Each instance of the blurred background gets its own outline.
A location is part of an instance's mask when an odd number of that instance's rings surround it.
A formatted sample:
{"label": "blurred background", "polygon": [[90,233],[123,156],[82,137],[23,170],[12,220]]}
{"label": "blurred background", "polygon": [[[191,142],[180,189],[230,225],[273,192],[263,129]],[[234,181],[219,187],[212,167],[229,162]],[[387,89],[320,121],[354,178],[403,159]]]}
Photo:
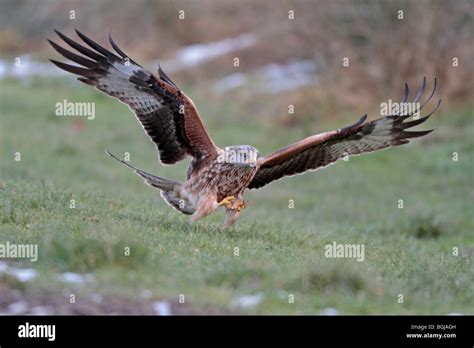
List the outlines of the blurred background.
{"label": "blurred background", "polygon": [[[181,1],[110,1],[0,0],[0,243],[38,244],[38,262],[21,259],[0,259],[0,314],[329,314],[423,314],[474,313],[474,217],[473,29],[474,5],[472,0],[352,1],[259,0]],[[428,92],[437,76],[438,89],[433,101],[442,98],[441,108],[420,129],[436,129],[429,136],[414,140],[410,145],[349,159],[323,170],[278,181],[259,190],[246,193],[248,207],[232,230],[221,230],[223,216],[219,212],[190,227],[187,218],[170,209],[153,189],[104,154],[105,148],[121,157],[128,152],[132,164],[157,175],[180,180],[185,179],[186,160],[174,166],[160,166],[155,149],[125,105],[81,83],[49,63],[46,59],[64,60],[46,42],[47,37],[65,46],[54,32],[54,28],[77,40],[74,27],[108,48],[108,32],[124,52],[154,73],[159,65],[194,101],[216,145],[251,144],[265,154],[312,134],[349,125],[368,112],[369,120],[380,117],[380,103],[402,98],[404,81],[408,81],[412,97],[426,75]],[[324,246],[333,242],[365,245],[365,261],[325,259]],[[64,101],[95,103],[96,118],[55,116],[55,104]],[[397,206],[400,199],[404,200],[404,210]],[[397,302],[402,293],[406,302]],[[72,304],[71,293],[78,297]]]}
{"label": "blurred background", "polygon": [[[1,0],[0,21],[0,51],[3,56],[0,67],[0,76],[9,75],[8,56],[24,56],[37,62],[53,55],[45,37],[54,38],[53,27],[70,34],[75,27],[104,43],[109,31],[123,49],[138,61],[155,63],[149,67],[155,68],[159,59],[165,70],[182,83],[191,84],[220,96],[242,99],[251,117],[269,117],[282,123],[303,124],[309,118],[317,123],[319,117],[329,117],[349,108],[366,110],[378,105],[375,101],[398,96],[405,81],[415,88],[424,76],[438,78],[445,103],[463,103],[472,97],[474,64],[472,38],[473,7],[470,1],[339,1],[211,1],[160,1],[148,0],[126,1],[58,1],[54,0],[32,1]],[[255,97],[269,93],[281,94],[263,109]],[[294,105],[299,112],[290,120],[278,110],[285,110],[288,104]],[[44,74],[39,66],[32,64],[25,74]],[[233,57],[240,57],[239,68],[233,66]],[[342,66],[344,57],[349,58],[349,67]],[[458,58],[458,67],[453,67],[453,58]],[[185,19],[178,20],[182,10]],[[70,11],[74,11],[74,19],[70,19]],[[48,66],[52,73],[59,73]]]}

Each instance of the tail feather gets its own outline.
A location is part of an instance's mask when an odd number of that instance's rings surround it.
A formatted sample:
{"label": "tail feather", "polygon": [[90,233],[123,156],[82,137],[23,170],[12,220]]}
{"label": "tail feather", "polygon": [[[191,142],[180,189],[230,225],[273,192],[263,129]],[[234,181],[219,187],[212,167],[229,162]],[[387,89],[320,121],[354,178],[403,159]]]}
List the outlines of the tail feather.
{"label": "tail feather", "polygon": [[184,214],[188,215],[192,215],[196,210],[196,207],[188,200],[184,198],[180,197],[179,193],[175,191],[162,191],[161,194],[162,198],[172,207]]}
{"label": "tail feather", "polygon": [[163,178],[150,174],[139,169],[130,164],[125,161],[118,158],[107,150],[106,153],[111,157],[130,168],[138,175],[144,178],[146,184],[161,190],[161,197],[172,207],[184,214],[190,215],[194,213],[196,209],[193,203],[188,200],[185,195],[181,198],[182,183],[180,182]]}
{"label": "tail feather", "polygon": [[159,177],[143,171],[137,168],[130,164],[125,161],[118,158],[107,150],[106,149],[106,153],[111,157],[130,168],[138,175],[145,179],[145,183],[151,186],[159,189],[163,191],[173,191],[176,186],[180,186],[181,184],[180,182]]}

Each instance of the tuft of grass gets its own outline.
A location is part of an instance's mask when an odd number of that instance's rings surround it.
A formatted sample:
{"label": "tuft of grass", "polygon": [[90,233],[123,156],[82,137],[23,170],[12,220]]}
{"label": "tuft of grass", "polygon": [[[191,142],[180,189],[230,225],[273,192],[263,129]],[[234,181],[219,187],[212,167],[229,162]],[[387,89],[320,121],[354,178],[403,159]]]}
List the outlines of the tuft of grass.
{"label": "tuft of grass", "polygon": [[415,236],[417,238],[423,239],[424,238],[437,238],[444,234],[448,232],[447,227],[438,220],[433,214],[429,215],[425,215],[413,217],[408,220],[408,233]]}
{"label": "tuft of grass", "polygon": [[295,281],[289,283],[289,289],[299,289],[303,293],[322,293],[324,294],[337,292],[342,294],[347,293],[357,294],[362,291],[372,292],[372,285],[374,277],[370,277],[370,272],[365,267],[361,267],[354,263],[356,261],[349,262],[336,260],[337,261],[325,261],[315,265],[311,265],[311,267],[299,273]]}

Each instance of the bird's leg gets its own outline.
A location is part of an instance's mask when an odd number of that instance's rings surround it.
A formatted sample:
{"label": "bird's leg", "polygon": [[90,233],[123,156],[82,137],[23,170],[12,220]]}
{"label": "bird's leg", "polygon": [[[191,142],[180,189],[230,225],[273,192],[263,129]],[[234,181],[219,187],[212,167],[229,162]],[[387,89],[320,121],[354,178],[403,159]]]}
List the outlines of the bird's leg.
{"label": "bird's leg", "polygon": [[235,209],[229,210],[230,209],[226,210],[226,213],[224,221],[224,228],[226,228],[230,226],[235,223],[235,222],[240,215],[240,210]]}
{"label": "bird's leg", "polygon": [[229,196],[225,198],[220,202],[219,201],[218,206],[220,206],[225,205],[227,209],[232,209],[235,198],[234,196]]}
{"label": "bird's leg", "polygon": [[239,212],[246,207],[246,204],[244,200],[242,199],[238,199],[240,200],[237,200],[236,204],[235,209]]}
{"label": "bird's leg", "polygon": [[190,222],[191,224],[197,220],[210,214],[215,211],[215,209],[219,206],[216,206],[216,200],[215,196],[210,196],[212,197],[208,198],[202,200],[197,203],[197,207],[196,211],[192,214],[190,218]]}
{"label": "bird's leg", "polygon": [[245,208],[246,204],[241,195],[237,196],[239,197],[234,198],[230,207],[226,205],[226,213],[224,223],[224,227],[226,228],[234,224],[240,215],[242,210]]}

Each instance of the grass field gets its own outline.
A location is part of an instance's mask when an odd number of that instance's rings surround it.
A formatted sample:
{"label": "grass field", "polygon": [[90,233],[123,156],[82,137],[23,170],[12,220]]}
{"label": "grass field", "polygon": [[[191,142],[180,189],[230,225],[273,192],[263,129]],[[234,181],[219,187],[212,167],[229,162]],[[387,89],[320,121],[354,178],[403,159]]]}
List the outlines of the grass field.
{"label": "grass field", "polygon": [[[444,314],[454,312],[474,314],[474,222],[473,218],[474,128],[472,108],[467,106],[453,109],[443,105],[425,127],[436,128],[436,132],[409,145],[339,162],[324,170],[278,181],[260,190],[247,192],[248,207],[232,229],[222,230],[223,213],[217,213],[190,226],[186,217],[168,207],[156,191],[143,184],[139,177],[105,155],[105,148],[120,156],[129,151],[132,164],[163,177],[183,179],[187,163],[171,167],[158,164],[156,151],[126,106],[70,79],[51,82],[35,80],[27,84],[3,80],[0,95],[0,243],[38,243],[39,261],[8,261],[9,267],[34,268],[40,276],[22,283],[13,276],[0,272],[0,312],[7,312],[11,302],[24,301],[30,306],[48,306],[53,313],[153,313],[152,304],[158,300],[170,304],[173,313],[317,314],[332,307],[342,314]],[[251,144],[265,154],[311,133],[347,125],[359,118],[357,113],[349,119],[334,119],[311,130],[284,128],[247,116],[244,122],[237,116],[245,113],[245,105],[223,98],[210,102],[197,91],[189,91],[218,145]],[[92,120],[54,116],[55,103],[63,100],[96,102],[96,118]],[[329,259],[324,256],[324,246],[333,242],[365,245],[365,260]],[[57,277],[66,272],[91,275],[86,282],[66,283]],[[76,294],[76,303],[69,304],[70,293]],[[15,161],[15,152],[21,152],[21,161]],[[453,152],[458,152],[459,160],[453,162]],[[401,210],[397,205],[401,198],[405,206]],[[294,200],[294,209],[289,209],[289,200]],[[70,208],[70,200],[75,200],[75,209]],[[459,255],[452,255],[455,247],[459,249]],[[181,293],[186,303],[179,303]]]}

